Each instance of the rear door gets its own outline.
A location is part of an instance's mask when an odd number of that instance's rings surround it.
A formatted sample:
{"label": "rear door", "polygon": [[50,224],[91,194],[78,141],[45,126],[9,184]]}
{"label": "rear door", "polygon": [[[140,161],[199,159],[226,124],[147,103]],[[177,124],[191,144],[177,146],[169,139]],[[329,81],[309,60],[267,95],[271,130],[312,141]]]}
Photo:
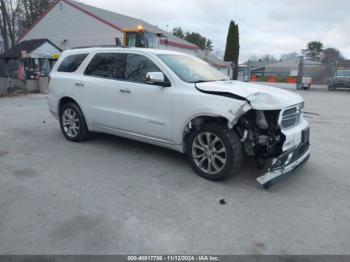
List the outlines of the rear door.
{"label": "rear door", "polygon": [[82,79],[77,84],[84,94],[83,100],[87,111],[87,115],[90,123],[101,128],[110,129],[118,129],[117,116],[117,104],[120,85],[119,80],[124,77],[126,54],[113,52],[99,52],[94,54],[91,60],[84,71]]}

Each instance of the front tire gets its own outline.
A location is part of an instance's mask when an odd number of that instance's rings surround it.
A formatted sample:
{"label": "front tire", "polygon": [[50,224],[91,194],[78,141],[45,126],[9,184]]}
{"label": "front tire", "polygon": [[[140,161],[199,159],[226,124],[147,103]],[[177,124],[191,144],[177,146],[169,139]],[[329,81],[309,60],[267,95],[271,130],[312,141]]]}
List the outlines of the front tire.
{"label": "front tire", "polygon": [[66,139],[73,142],[79,142],[85,140],[89,137],[89,131],[83,114],[79,106],[74,103],[69,102],[62,105],[60,112],[60,124],[62,132]]}
{"label": "front tire", "polygon": [[208,180],[217,181],[225,179],[237,173],[241,167],[242,157],[242,150],[240,141],[236,133],[232,130],[217,124],[208,124],[197,130],[193,130],[187,141],[187,155],[193,168],[198,175]]}

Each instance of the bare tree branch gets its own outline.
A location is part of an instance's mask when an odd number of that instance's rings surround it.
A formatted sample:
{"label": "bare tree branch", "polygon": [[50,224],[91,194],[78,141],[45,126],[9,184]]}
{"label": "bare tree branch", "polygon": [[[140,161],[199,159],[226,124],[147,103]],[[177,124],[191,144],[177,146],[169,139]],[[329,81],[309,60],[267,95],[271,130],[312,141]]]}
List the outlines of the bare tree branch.
{"label": "bare tree branch", "polygon": [[12,47],[16,42],[19,37],[34,23],[49,6],[49,0],[0,0],[0,38],[2,38],[5,51]]}

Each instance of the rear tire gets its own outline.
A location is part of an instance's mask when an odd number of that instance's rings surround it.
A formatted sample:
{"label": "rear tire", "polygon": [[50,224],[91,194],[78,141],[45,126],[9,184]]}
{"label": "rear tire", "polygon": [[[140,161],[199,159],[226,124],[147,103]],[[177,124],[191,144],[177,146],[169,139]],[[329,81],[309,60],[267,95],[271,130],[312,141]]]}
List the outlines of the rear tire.
{"label": "rear tire", "polygon": [[216,124],[207,124],[197,130],[193,130],[188,139],[186,149],[188,158],[195,172],[200,176],[208,180],[217,181],[225,179],[239,172],[242,161],[242,149],[240,141],[234,130],[230,130],[226,127]]}
{"label": "rear tire", "polygon": [[60,126],[63,134],[67,140],[74,142],[78,142],[86,140],[89,136],[89,131],[83,114],[80,108],[76,103],[69,102],[62,105],[60,111]]}

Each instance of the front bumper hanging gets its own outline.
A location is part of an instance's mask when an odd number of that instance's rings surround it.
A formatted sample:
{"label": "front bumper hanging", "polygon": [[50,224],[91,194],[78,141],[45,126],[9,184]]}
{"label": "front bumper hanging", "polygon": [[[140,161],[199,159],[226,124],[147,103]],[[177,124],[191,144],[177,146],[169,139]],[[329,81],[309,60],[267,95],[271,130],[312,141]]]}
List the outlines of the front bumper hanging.
{"label": "front bumper hanging", "polygon": [[302,138],[302,143],[295,148],[284,153],[273,161],[272,167],[268,171],[266,174],[257,178],[257,181],[266,189],[270,188],[273,185],[278,181],[292,174],[296,169],[302,165],[308,160],[310,156],[311,148],[309,140],[309,129],[303,131]]}

